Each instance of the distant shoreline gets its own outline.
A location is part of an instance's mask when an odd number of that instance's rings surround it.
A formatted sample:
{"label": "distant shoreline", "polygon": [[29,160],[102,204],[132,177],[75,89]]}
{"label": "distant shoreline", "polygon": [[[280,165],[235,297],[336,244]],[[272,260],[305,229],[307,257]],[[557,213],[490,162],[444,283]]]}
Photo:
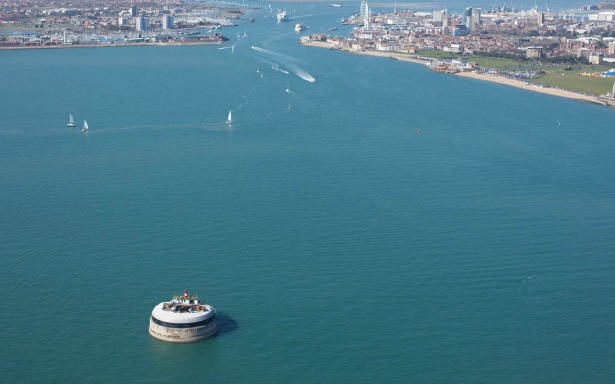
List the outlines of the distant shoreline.
{"label": "distant shoreline", "polygon": [[197,42],[163,42],[145,43],[147,42],[139,43],[129,43],[107,44],[78,44],[64,45],[42,46],[28,46],[6,47],[0,47],[0,50],[19,50],[42,49],[84,48],[96,48],[119,47],[142,46],[177,46],[200,45],[219,45],[225,43],[220,41],[199,41]]}
{"label": "distant shoreline", "polygon": [[[522,89],[561,97],[595,103],[601,105],[615,107],[615,100],[610,100],[594,96],[557,88],[543,87],[520,80],[497,76],[472,72],[458,72],[453,75],[462,77],[476,79],[511,86]],[[310,41],[304,44],[304,45],[337,50],[349,53],[381,57],[385,57],[419,64],[427,65],[431,59],[427,60],[420,60],[410,56],[409,54],[378,51],[355,51],[337,47],[329,43],[320,41]]]}

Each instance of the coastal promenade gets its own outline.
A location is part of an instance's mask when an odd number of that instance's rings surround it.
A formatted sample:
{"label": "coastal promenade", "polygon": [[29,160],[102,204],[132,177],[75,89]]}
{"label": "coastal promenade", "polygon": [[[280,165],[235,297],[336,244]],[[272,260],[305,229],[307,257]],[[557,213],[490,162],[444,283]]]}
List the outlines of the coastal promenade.
{"label": "coastal promenade", "polygon": [[[530,91],[594,103],[607,106],[615,107],[615,100],[611,100],[594,96],[557,88],[543,87],[519,80],[500,76],[496,76],[483,73],[471,72],[459,72],[454,75],[463,77],[492,82],[505,85],[511,86]],[[396,59],[397,60],[421,64],[428,66],[434,59],[426,58],[422,59],[415,55],[402,53],[366,50],[351,50],[339,47],[323,41],[301,40],[304,45],[343,51],[349,53],[373,56]]]}

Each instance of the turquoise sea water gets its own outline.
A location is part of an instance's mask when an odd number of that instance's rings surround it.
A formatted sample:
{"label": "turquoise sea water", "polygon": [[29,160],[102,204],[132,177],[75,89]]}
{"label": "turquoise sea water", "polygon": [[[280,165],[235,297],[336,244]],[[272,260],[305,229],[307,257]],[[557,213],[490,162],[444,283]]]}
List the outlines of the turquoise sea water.
{"label": "turquoise sea water", "polygon": [[[323,5],[299,4],[291,22],[280,25],[254,10],[256,21],[224,31],[236,45],[235,52],[215,46],[0,51],[0,202],[0,290],[5,295],[0,320],[0,369],[4,382],[201,382],[216,383],[315,382],[509,382],[610,383],[615,375],[615,298],[615,194],[614,109],[431,72],[420,65],[299,46],[293,20],[305,21],[311,32],[335,27],[341,13]],[[200,295],[219,310],[220,335],[191,345],[166,344],[150,337],[147,328],[152,307],[185,289]],[[65,127],[69,113],[91,125],[88,134]],[[229,129],[223,122],[231,109],[237,122]],[[317,79],[313,84],[302,79],[307,73]]]}

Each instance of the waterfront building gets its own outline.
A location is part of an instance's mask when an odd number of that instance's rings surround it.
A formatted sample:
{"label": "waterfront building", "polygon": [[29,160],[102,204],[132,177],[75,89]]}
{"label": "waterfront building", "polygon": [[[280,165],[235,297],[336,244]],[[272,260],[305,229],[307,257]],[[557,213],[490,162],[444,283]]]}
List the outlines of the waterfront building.
{"label": "waterfront building", "polygon": [[445,11],[441,10],[436,10],[432,12],[432,21],[442,23],[443,21],[443,17],[445,13]]}
{"label": "waterfront building", "polygon": [[148,29],[148,21],[147,17],[137,17],[136,20],[135,29],[138,31],[147,31]]}
{"label": "waterfront building", "polygon": [[172,29],[174,26],[174,17],[170,15],[166,15],[162,17],[162,29]]}
{"label": "waterfront building", "polygon": [[129,24],[129,19],[125,17],[119,17],[118,20],[118,27],[128,26]]}

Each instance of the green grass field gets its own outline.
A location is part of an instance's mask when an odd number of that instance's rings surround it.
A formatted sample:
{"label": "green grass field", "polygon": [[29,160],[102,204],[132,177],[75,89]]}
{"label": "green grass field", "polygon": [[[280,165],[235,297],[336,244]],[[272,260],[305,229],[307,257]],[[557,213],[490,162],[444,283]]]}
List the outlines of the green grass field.
{"label": "green grass field", "polygon": [[529,80],[531,83],[546,85],[588,94],[597,95],[605,94],[612,91],[613,85],[615,79],[603,78],[597,78],[579,75],[579,72],[573,71],[568,71],[564,73],[556,71],[546,71],[546,74],[537,79]]}
{"label": "green grass field", "polygon": [[460,55],[450,52],[427,50],[429,51],[420,51],[416,54],[423,57],[428,57],[438,59],[457,59],[476,63],[482,67],[487,68],[498,69],[518,66],[520,63],[510,59],[490,57],[485,57],[474,55]]}
{"label": "green grass field", "polygon": [[538,71],[545,71],[544,75],[536,79],[528,80],[528,82],[594,95],[601,95],[612,91],[613,85],[615,79],[611,78],[598,78],[587,76],[582,76],[581,73],[597,73],[606,71],[608,67],[591,65],[572,65],[569,70],[565,70],[566,65],[542,65],[536,62],[530,61],[525,62],[502,58],[483,57],[474,55],[464,56],[449,52],[437,51],[420,51],[418,55],[440,59],[458,59],[470,62],[474,62],[484,68],[497,69],[513,68],[522,70],[524,69]]}

